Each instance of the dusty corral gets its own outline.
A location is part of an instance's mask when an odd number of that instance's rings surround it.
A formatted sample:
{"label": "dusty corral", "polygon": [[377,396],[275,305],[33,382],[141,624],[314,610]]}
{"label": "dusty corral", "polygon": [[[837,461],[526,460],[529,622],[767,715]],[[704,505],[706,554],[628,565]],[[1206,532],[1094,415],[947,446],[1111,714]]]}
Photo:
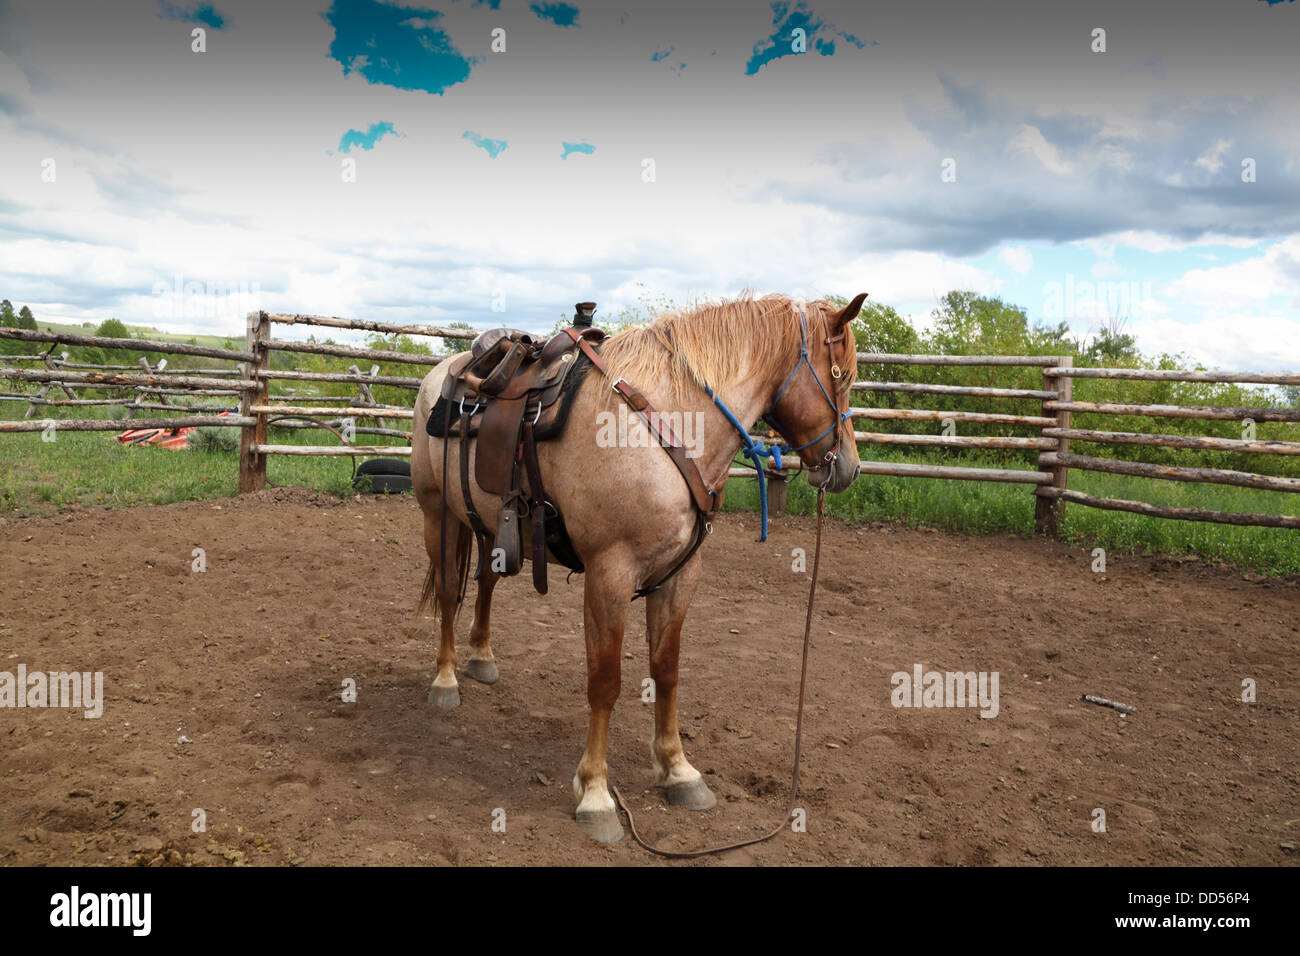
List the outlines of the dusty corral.
{"label": "dusty corral", "polygon": [[[231,500],[0,521],[0,670],[102,670],[107,704],[98,721],[67,710],[0,709],[0,864],[657,864],[629,839],[608,847],[588,841],[573,823],[570,786],[586,727],[580,579],[552,573],[552,595],[538,599],[524,574],[497,589],[493,637],[502,680],[490,688],[462,678],[462,707],[446,713],[425,705],[435,650],[428,624],[412,617],[424,568],[419,512],[411,498],[346,500],[284,489]],[[1039,540],[966,537],[829,521],[810,669],[803,788],[808,830],[702,864],[1294,864],[1300,831],[1296,655],[1300,585],[1191,562],[1111,555],[1107,574],[1093,573],[1088,551]],[[791,549],[814,544],[810,518],[775,518],[769,543],[758,544],[753,516],[727,516],[704,549],[706,573],[683,636],[681,710],[687,753],[720,798],[708,814],[668,809],[650,787],[651,708],[639,699],[646,668],[642,602],[633,606],[610,745],[610,768],[648,837],[674,848],[730,841],[771,826],[786,809],[806,574],[792,572]],[[999,714],[983,720],[976,709],[894,709],[889,678],[918,664],[939,671],[998,671]],[[1080,702],[1086,692],[1134,705],[1132,717]],[[1241,702],[1243,678],[1257,682],[1257,703]],[[206,572],[192,572],[193,548],[206,550]],[[356,703],[340,700],[345,678],[356,680]],[[1094,807],[1106,811],[1106,833],[1092,831]],[[206,833],[191,832],[196,808],[206,812]],[[504,810],[505,833],[493,831],[495,810]]]}

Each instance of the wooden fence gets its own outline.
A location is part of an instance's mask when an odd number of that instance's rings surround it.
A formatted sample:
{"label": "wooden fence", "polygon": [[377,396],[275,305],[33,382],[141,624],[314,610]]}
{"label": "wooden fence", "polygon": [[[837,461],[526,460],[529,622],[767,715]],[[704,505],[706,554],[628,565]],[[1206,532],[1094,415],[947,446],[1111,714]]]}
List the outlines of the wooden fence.
{"label": "wooden fence", "polygon": [[[858,365],[909,366],[1028,366],[1042,369],[1042,389],[1017,389],[860,380],[852,388],[858,392],[888,392],[1017,399],[1038,403],[1037,414],[1010,414],[869,407],[853,407],[853,419],[998,424],[1018,426],[1036,433],[1033,437],[964,437],[953,434],[906,434],[854,431],[858,445],[884,445],[1037,450],[1037,470],[999,469],[862,460],[860,471],[864,474],[1020,483],[1034,485],[1036,532],[1059,537],[1066,502],[1163,518],[1300,529],[1300,516],[1234,512],[1164,506],[1092,495],[1067,487],[1070,469],[1179,481],[1212,483],[1294,493],[1300,492],[1300,479],[1229,470],[1141,463],[1077,454],[1071,452],[1071,441],[1281,455],[1300,455],[1300,442],[1244,440],[1072,428],[1072,413],[1078,413],[1264,422],[1300,422],[1300,409],[1271,407],[1258,408],[1081,402],[1072,399],[1075,378],[1151,381],[1300,385],[1300,372],[1198,371],[1113,368],[1075,368],[1071,356],[961,356],[858,353]],[[753,468],[733,467],[730,475],[754,477]],[[776,483],[776,504],[784,505],[784,489]],[[788,474],[768,472],[771,477],[788,479]],[[801,470],[797,462],[786,471]]]}
{"label": "wooden fence", "polygon": [[[1037,451],[1037,468],[1031,470],[877,461],[863,455],[861,474],[1017,483],[1034,487],[1036,532],[1057,537],[1067,502],[1164,518],[1300,529],[1300,516],[1169,507],[1092,495],[1068,488],[1071,469],[1173,481],[1212,483],[1291,493],[1300,492],[1300,479],[1224,469],[1143,463],[1074,453],[1071,442],[1146,446],[1268,455],[1300,455],[1300,442],[1251,440],[1073,428],[1072,413],[1265,422],[1300,422],[1300,408],[1236,407],[1074,401],[1075,378],[1300,386],[1300,372],[1198,371],[1114,368],[1076,368],[1070,356],[964,356],[858,353],[859,366],[1023,367],[1041,370],[1040,388],[1009,388],[866,380],[854,382],[854,392],[931,395],[939,405],[944,397],[980,397],[1028,402],[1029,408],[1013,413],[861,406],[851,410],[854,421],[934,422],[943,428],[937,435],[854,430],[859,446],[898,446]],[[372,385],[417,390],[422,377],[378,375],[378,364],[365,374],[354,364],[347,373],[271,369],[271,352],[282,351],[430,367],[447,356],[272,338],[272,325],[285,324],[443,339],[471,339],[479,330],[255,311],[249,315],[243,350],[0,328],[0,337],[52,344],[50,351],[38,356],[0,356],[0,361],[40,361],[43,369],[0,368],[0,379],[41,383],[37,396],[0,392],[0,399],[30,401],[25,421],[0,421],[0,431],[38,431],[43,423],[29,420],[37,406],[124,404],[130,409],[176,409],[165,400],[168,394],[239,396],[238,414],[221,417],[206,414],[132,421],[132,427],[178,427],[191,424],[241,428],[239,493],[264,489],[268,455],[363,455],[410,456],[411,446],[273,444],[268,440],[270,427],[333,427],[324,417],[378,419],[378,427],[355,427],[354,432],[410,438],[412,433],[385,427],[385,419],[413,419],[412,407],[378,404],[369,392]],[[89,366],[51,357],[56,343],[223,359],[241,363],[236,369],[178,370],[141,359],[139,372],[132,366]],[[356,400],[269,394],[272,381],[352,383],[359,387]],[[1030,434],[1013,436],[958,436],[956,423],[1011,425]],[[796,459],[779,472],[771,471],[773,509],[784,509],[786,482],[802,468]],[[135,390],[135,399],[80,399],[75,388],[125,387]],[[60,430],[115,430],[117,422],[105,420],[59,420]],[[729,475],[753,478],[753,468],[736,466]],[[68,397],[62,401],[47,398],[50,388],[59,387]],[[160,403],[143,402],[152,393]]]}
{"label": "wooden fence", "polygon": [[[317,373],[270,368],[270,354],[279,351],[431,366],[446,356],[273,339],[270,332],[272,322],[445,338],[473,338],[474,330],[399,325],[324,317],[258,312],[249,315],[244,350],[131,338],[120,338],[0,327],[0,337],[51,345],[44,354],[0,356],[0,380],[40,384],[38,392],[0,392],[0,400],[28,403],[23,421],[0,421],[0,432],[43,431],[51,419],[33,420],[39,407],[118,406],[125,408],[125,419],[56,419],[56,428],[66,431],[118,431],[128,419],[132,428],[233,427],[241,429],[239,484],[240,493],[265,488],[267,455],[373,455],[410,456],[410,446],[339,444],[332,445],[271,444],[270,429],[323,428],[336,433],[345,421],[354,434],[412,438],[410,431],[388,428],[386,419],[413,419],[413,408],[377,403],[369,389],[382,385],[416,390],[422,378],[378,375],[378,364],[367,373],[353,364],[348,372]],[[179,355],[239,362],[235,369],[170,369],[165,358],[152,364],[142,356],[138,366],[79,363],[70,361],[66,352],[56,358],[54,348],[61,345]],[[356,398],[269,394],[275,380],[356,384]],[[230,397],[237,401],[228,407],[208,404],[187,407],[169,402],[167,396]],[[82,398],[79,389],[132,391],[135,397]],[[166,418],[133,419],[138,409],[183,412]],[[378,427],[355,424],[358,418],[375,419]],[[43,368],[18,368],[13,363],[39,363]],[[62,400],[49,397],[55,387],[66,395]]]}
{"label": "wooden fence", "polygon": [[[273,404],[269,392],[271,381],[280,380],[357,383],[364,398],[370,398],[369,387],[377,384],[417,391],[423,377],[380,376],[376,365],[367,376],[354,366],[350,373],[310,373],[270,369],[270,355],[274,350],[415,365],[426,370],[446,358],[445,354],[415,353],[271,338],[272,324],[301,325],[398,335],[469,340],[479,333],[475,330],[419,325],[399,325],[370,321],[296,314],[258,312],[249,314],[245,348],[252,356],[249,376],[257,386],[243,394],[240,414],[254,419],[254,425],[243,429],[241,439],[239,485],[240,494],[265,488],[267,456],[273,454],[298,455],[374,455],[410,457],[411,446],[360,446],[349,444],[315,446],[270,444],[267,433],[273,417],[292,416],[309,418],[327,413],[353,417],[413,419],[413,408],[383,407],[372,401],[346,407],[312,408],[297,404]],[[410,432],[385,432],[411,438]]]}

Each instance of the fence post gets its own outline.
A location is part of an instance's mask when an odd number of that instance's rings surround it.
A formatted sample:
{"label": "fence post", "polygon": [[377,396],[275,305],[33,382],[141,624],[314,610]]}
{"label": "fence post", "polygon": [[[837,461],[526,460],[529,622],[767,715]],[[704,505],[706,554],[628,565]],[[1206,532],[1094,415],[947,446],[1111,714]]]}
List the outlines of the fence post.
{"label": "fence post", "polygon": [[[56,384],[52,382],[41,385],[34,399],[30,404],[24,415],[24,419],[31,419],[40,402],[36,400],[45,399]],[[56,343],[52,343],[50,348],[40,357],[46,368],[52,371],[57,371],[56,365],[50,358]],[[62,390],[67,398],[75,400],[79,397],[74,391],[63,384]],[[67,353],[63,352],[63,360],[67,361]]]}
{"label": "fence post", "polygon": [[[1059,539],[1064,517],[1065,503],[1063,499],[1046,497],[1038,493],[1041,486],[1036,486],[1035,523],[1035,532]],[[1072,400],[1073,377],[1049,375],[1049,369],[1044,369],[1042,389],[1046,391],[1057,391],[1058,401],[1067,402]],[[1068,467],[1061,465],[1046,465],[1043,461],[1044,452],[1039,452],[1038,470],[1050,472],[1053,478],[1050,487],[1064,489],[1068,487]],[[1055,418],[1057,428],[1071,428],[1071,412],[1067,410],[1057,410],[1053,412],[1043,407],[1041,416]],[[1060,356],[1056,368],[1073,368],[1073,356]],[[1058,453],[1065,454],[1070,452],[1070,439],[1060,438],[1058,442]]]}
{"label": "fence post", "polygon": [[783,514],[787,511],[788,503],[788,487],[791,475],[784,470],[778,470],[771,468],[766,470],[768,506],[770,514]]}
{"label": "fence post", "polygon": [[[246,366],[245,377],[251,378],[258,384],[255,391],[241,391],[240,414],[250,417],[252,405],[267,405],[269,400],[269,380],[256,374],[269,368],[270,319],[265,311],[248,313],[246,335],[246,351],[253,353],[256,359],[251,366]],[[263,490],[266,484],[267,455],[253,452],[253,444],[265,444],[268,439],[268,421],[266,413],[257,413],[255,425],[241,427],[239,494]]]}

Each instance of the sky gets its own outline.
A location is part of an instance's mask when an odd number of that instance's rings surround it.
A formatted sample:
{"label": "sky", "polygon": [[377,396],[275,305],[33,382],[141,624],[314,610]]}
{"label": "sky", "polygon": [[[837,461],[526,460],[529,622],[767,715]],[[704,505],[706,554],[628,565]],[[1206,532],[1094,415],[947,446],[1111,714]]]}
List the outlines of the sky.
{"label": "sky", "polygon": [[98,322],[110,316],[167,330],[243,335],[245,312],[256,308],[393,321],[548,329],[580,299],[599,302],[598,318],[664,301],[680,304],[749,291],[807,296],[869,294],[926,326],[940,296],[956,287],[1005,298],[1042,323],[1066,322],[1078,336],[1119,320],[1147,353],[1176,352],[1215,368],[1300,368],[1300,4],[1284,0],[933,3],[440,0],[436,3],[134,0],[92,2],[0,0],[0,296],[31,307],[39,321]]}

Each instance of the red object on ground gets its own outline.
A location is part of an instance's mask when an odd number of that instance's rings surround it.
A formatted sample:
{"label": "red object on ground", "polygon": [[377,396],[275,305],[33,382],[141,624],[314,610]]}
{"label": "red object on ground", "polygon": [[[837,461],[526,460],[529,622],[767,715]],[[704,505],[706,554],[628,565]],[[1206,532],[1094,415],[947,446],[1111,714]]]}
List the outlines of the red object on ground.
{"label": "red object on ground", "polygon": [[187,447],[187,436],[194,428],[164,429],[152,428],[130,430],[120,433],[116,436],[120,443],[131,445],[149,444],[172,449],[178,449]]}
{"label": "red object on ground", "polygon": [[[147,444],[175,450],[188,448],[188,435],[194,431],[194,426],[168,429],[160,428],[132,429],[116,434],[118,442],[129,445],[140,445]],[[221,412],[218,417],[226,417],[229,412]]]}

